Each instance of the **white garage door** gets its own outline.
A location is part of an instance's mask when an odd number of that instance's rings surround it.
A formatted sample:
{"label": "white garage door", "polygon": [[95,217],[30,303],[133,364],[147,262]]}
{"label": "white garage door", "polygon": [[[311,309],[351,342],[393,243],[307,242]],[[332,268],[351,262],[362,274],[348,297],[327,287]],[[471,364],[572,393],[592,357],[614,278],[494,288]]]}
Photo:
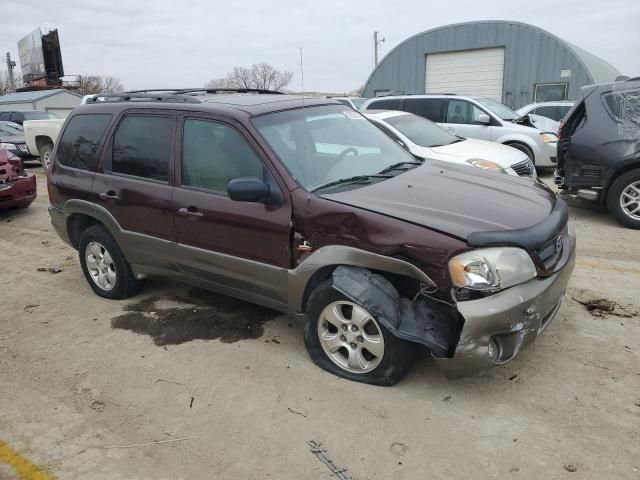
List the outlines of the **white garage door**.
{"label": "white garage door", "polygon": [[502,102],[502,95],[504,64],[504,47],[497,48],[470,50],[465,51],[430,54],[426,54],[426,78],[425,93],[455,93],[461,95],[470,95],[487,97]]}

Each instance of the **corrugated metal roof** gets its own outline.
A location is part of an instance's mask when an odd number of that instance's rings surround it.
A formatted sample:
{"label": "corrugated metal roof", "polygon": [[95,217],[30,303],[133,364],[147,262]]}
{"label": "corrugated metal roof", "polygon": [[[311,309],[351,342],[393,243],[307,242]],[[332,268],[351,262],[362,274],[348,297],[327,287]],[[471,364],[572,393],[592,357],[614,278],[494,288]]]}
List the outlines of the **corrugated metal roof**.
{"label": "corrugated metal roof", "polygon": [[[503,103],[516,108],[534,100],[536,84],[568,83],[568,99],[576,99],[581,86],[594,83],[607,83],[615,80],[620,74],[619,70],[602,59],[538,27],[520,22],[496,20],[483,20],[442,26],[416,34],[394,47],[381,61],[366,80],[363,97],[372,97],[378,92],[392,91],[400,93],[425,93],[426,56],[430,54],[489,48],[505,47],[505,62]],[[563,77],[562,72],[570,70],[570,77]]]}
{"label": "corrugated metal roof", "polygon": [[618,69],[599,57],[569,42],[565,41],[566,44],[573,49],[576,54],[582,61],[587,69],[593,77],[595,83],[607,83],[615,81],[616,78],[622,74]]}
{"label": "corrugated metal roof", "polygon": [[22,92],[11,93],[0,97],[0,104],[7,104],[29,102],[33,102],[64,92],[80,97],[81,96],[77,94],[64,89],[54,89],[50,90],[42,90]]}

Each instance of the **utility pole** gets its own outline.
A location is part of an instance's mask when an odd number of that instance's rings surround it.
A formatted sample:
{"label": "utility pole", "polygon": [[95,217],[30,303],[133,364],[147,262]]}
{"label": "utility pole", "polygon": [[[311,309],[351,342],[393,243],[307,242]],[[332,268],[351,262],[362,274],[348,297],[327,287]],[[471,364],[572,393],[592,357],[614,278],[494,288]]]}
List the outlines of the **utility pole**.
{"label": "utility pole", "polygon": [[379,38],[379,33],[381,32],[376,31],[375,30],[373,34],[374,42],[374,66],[375,68],[378,64],[378,52],[379,44],[386,41],[384,37],[380,39]]}
{"label": "utility pole", "polygon": [[11,60],[10,52],[6,52],[6,60],[9,82],[9,84],[11,91],[15,91],[15,83],[13,73],[13,69],[16,65],[15,61]]}

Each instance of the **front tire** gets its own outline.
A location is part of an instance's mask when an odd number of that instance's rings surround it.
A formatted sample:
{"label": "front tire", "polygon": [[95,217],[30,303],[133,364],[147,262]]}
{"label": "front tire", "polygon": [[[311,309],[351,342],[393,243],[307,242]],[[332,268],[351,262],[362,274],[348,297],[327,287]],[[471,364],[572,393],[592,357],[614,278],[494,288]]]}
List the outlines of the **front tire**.
{"label": "front tire", "polygon": [[534,166],[535,166],[535,157],[531,149],[526,145],[521,143],[515,142],[513,143],[508,143],[504,145],[506,145],[516,149],[526,154]]}
{"label": "front tire", "polygon": [[607,196],[607,206],[611,214],[622,224],[627,228],[640,229],[640,169],[635,169],[625,173],[619,177],[612,183]]}
{"label": "front tire", "polygon": [[125,299],[137,293],[141,286],[141,282],[135,279],[130,266],[113,237],[102,225],[93,225],[85,230],[81,236],[78,249],[81,266],[88,283],[96,294],[106,299]]}
{"label": "front tire", "polygon": [[331,279],[319,285],[312,293],[308,302],[304,332],[305,346],[313,361],[321,368],[338,376],[351,380],[370,384],[387,386],[395,384],[407,374],[413,364],[416,349],[414,344],[395,337],[362,306],[354,302],[333,288]]}

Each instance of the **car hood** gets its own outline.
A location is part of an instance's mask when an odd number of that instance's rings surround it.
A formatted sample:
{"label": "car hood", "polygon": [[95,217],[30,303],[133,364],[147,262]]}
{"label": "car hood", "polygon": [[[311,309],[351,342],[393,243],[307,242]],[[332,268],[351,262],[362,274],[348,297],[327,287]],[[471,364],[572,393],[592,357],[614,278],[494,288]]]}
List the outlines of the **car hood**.
{"label": "car hood", "polygon": [[533,114],[527,114],[511,122],[510,127],[516,126],[520,128],[531,129],[547,132],[556,133],[559,127],[559,123],[549,118]]}
{"label": "car hood", "polygon": [[547,132],[557,132],[560,124],[556,121],[547,117],[542,116],[534,114],[529,114],[529,119],[532,125],[541,130]]}
{"label": "car hood", "polygon": [[424,164],[390,179],[362,187],[336,193],[320,194],[323,198],[403,220],[452,235],[465,240],[471,233],[478,232],[510,230],[526,228],[539,223],[547,217],[555,205],[556,197],[552,191],[538,182],[460,165],[435,161],[429,161]]}
{"label": "car hood", "polygon": [[508,168],[515,164],[523,161],[528,158],[523,152],[507,146],[493,142],[473,139],[466,139],[466,140],[443,146],[430,148],[418,147],[416,154],[418,149],[432,152],[431,158],[438,160],[468,164],[466,160],[473,159],[481,159],[491,161],[499,165],[503,168]]}

